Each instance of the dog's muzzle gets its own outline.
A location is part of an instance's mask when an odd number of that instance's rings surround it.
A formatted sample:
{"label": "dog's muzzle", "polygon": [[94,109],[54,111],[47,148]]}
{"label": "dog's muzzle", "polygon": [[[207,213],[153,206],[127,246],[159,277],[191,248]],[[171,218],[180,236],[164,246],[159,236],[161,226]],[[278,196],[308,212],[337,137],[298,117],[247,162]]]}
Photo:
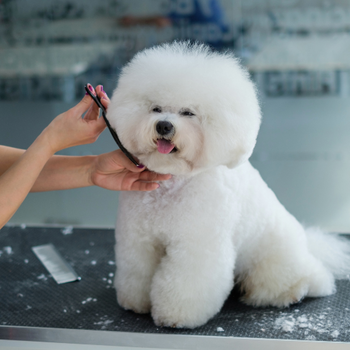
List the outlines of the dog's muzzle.
{"label": "dog's muzzle", "polygon": [[171,140],[175,133],[175,128],[172,123],[171,123],[167,121],[158,121],[155,127],[157,132],[160,137],[158,138],[157,139],[157,148],[160,153],[165,154],[173,153],[177,151],[177,149],[173,143],[172,144]]}

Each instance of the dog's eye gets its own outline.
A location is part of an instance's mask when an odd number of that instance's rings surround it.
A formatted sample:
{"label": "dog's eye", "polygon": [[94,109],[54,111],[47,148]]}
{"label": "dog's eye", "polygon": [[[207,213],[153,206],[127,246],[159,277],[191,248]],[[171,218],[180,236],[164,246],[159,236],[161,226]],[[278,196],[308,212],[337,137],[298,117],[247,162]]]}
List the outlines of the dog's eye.
{"label": "dog's eye", "polygon": [[155,107],[151,110],[156,113],[161,113],[162,112],[161,108],[157,106],[158,107]]}
{"label": "dog's eye", "polygon": [[191,117],[189,116],[194,116],[195,114],[188,110],[182,110],[184,111],[180,111],[180,114],[183,116],[187,116]]}

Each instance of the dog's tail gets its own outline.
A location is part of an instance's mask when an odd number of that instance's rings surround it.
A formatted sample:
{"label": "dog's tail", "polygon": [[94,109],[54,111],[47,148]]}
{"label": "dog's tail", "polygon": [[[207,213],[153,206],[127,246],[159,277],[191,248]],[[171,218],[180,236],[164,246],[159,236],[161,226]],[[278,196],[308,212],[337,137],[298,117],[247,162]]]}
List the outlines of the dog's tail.
{"label": "dog's tail", "polygon": [[311,227],[306,229],[309,250],[317,259],[321,260],[325,267],[330,271],[331,271],[335,278],[340,279],[345,279],[350,277],[350,237],[348,238],[338,235],[339,234],[325,233],[319,228]]}

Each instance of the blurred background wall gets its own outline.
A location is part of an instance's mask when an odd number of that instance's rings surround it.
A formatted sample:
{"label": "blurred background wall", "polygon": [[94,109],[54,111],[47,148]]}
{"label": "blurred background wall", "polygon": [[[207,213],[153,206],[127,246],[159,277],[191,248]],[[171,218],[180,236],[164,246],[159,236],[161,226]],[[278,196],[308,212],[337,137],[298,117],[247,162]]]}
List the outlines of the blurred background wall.
{"label": "blurred background wall", "polygon": [[[350,79],[350,1],[295,0],[82,0],[0,0],[0,144],[26,149],[46,125],[57,115],[73,105],[84,95],[83,86],[88,82],[94,85],[102,84],[109,95],[116,85],[120,68],[138,51],[146,47],[176,39],[188,39],[206,42],[216,50],[233,50],[247,68],[257,85],[263,114],[263,120],[256,148],[251,161],[288,210],[305,224],[319,226],[331,231],[350,232]],[[11,221],[12,224],[55,224],[113,227],[119,194],[93,187],[73,190],[30,194]],[[72,155],[97,154],[114,150],[116,145],[106,130],[95,144],[68,149],[60,153]]]}

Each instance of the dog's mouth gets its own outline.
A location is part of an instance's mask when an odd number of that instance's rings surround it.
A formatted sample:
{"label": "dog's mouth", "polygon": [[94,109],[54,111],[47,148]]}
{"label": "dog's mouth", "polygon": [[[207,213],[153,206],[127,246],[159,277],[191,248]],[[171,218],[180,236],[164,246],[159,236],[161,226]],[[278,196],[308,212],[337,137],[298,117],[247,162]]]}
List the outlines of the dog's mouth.
{"label": "dog's mouth", "polygon": [[158,151],[159,152],[163,154],[176,153],[178,150],[174,144],[169,140],[162,138],[158,139],[157,139],[156,143]]}

